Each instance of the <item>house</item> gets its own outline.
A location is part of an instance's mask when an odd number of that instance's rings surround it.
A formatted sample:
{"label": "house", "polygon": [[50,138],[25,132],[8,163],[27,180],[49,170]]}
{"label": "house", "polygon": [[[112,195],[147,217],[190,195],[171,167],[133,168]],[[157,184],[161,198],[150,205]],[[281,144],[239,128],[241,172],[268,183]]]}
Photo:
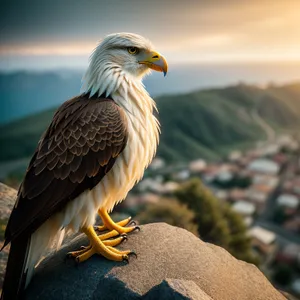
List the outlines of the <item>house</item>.
{"label": "house", "polygon": [[229,154],[228,158],[229,160],[234,162],[239,161],[242,157],[242,152],[237,150],[234,151],[233,151]]}
{"label": "house", "polygon": [[246,196],[247,200],[251,202],[256,205],[258,212],[261,212],[264,208],[269,195],[269,194],[255,188],[255,185],[254,187],[250,187],[246,192]]}
{"label": "house", "polygon": [[285,208],[292,209],[297,209],[299,205],[299,199],[297,196],[290,194],[281,194],[276,200],[277,205]]}
{"label": "house", "polygon": [[252,216],[255,212],[256,208],[254,204],[244,201],[236,201],[232,206],[233,210],[234,210],[245,217],[250,216]]}
{"label": "house", "polygon": [[191,162],[190,161],[189,167],[189,171],[190,169],[191,173],[199,173],[203,172],[206,168],[207,167],[207,163],[203,160],[201,159],[197,159],[199,160],[195,160]]}
{"label": "house", "polygon": [[252,217],[256,210],[256,206],[252,203],[251,203],[244,201],[236,201],[232,206],[233,210],[242,215],[243,219],[244,222],[247,227],[251,226],[253,222],[253,217]]}
{"label": "house", "polygon": [[234,175],[233,174],[231,171],[227,170],[222,170],[216,175],[216,179],[220,182],[221,182],[225,183],[228,182],[232,180]]}
{"label": "house", "polygon": [[277,176],[262,174],[256,174],[252,177],[252,181],[254,185],[264,185],[268,186],[272,189],[276,188],[279,182],[279,177]]}
{"label": "house", "polygon": [[166,182],[162,187],[162,190],[161,190],[163,194],[173,194],[180,186],[180,184],[176,182],[170,181]]}
{"label": "house", "polygon": [[263,254],[267,255],[268,254],[274,253],[276,247],[275,243],[276,239],[276,234],[273,232],[265,229],[259,226],[255,226],[249,230],[249,236],[252,237],[252,243],[253,247],[254,247]]}
{"label": "house", "polygon": [[276,175],[280,171],[280,167],[279,164],[269,159],[263,158],[259,158],[251,161],[248,165],[248,170],[252,171],[252,172],[272,175]]}

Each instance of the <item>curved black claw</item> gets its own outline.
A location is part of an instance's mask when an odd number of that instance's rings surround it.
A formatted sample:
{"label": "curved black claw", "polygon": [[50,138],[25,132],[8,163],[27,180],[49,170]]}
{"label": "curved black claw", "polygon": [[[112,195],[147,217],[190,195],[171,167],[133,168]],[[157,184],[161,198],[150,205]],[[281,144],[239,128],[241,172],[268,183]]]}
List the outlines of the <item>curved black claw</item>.
{"label": "curved black claw", "polygon": [[137,225],[136,221],[134,220],[132,220],[127,224],[128,226],[133,225],[133,226]]}
{"label": "curved black claw", "polygon": [[76,267],[78,267],[79,263],[77,260],[78,259],[69,253],[68,252],[65,256],[64,261],[66,263],[71,259]]}
{"label": "curved black claw", "polygon": [[72,254],[68,253],[65,255],[65,259],[67,260],[69,258],[74,258],[74,256]]}
{"label": "curved black claw", "polygon": [[129,255],[135,256],[136,259],[137,257],[137,255],[135,251],[132,251],[127,255],[131,256]]}
{"label": "curved black claw", "polygon": [[82,246],[81,245],[80,250],[84,250],[90,247],[88,246]]}
{"label": "curved black claw", "polygon": [[132,230],[134,231],[139,230],[137,231],[141,231],[141,228],[138,226],[134,226],[136,227]]}
{"label": "curved black claw", "polygon": [[128,255],[123,255],[123,261],[126,261],[127,264],[129,264],[129,259]]}
{"label": "curved black claw", "polygon": [[76,256],[74,260],[76,268],[78,268],[80,263],[78,256],[77,258]]}
{"label": "curved black claw", "polygon": [[[100,230],[99,229],[100,226],[104,226],[102,225],[101,225],[97,225],[93,226],[94,230],[98,232],[99,231],[101,232],[102,230]],[[103,230],[103,231],[107,230],[105,229]]]}
{"label": "curved black claw", "polygon": [[122,242],[125,241],[129,240],[128,239],[127,234],[122,234],[120,235],[123,239]]}

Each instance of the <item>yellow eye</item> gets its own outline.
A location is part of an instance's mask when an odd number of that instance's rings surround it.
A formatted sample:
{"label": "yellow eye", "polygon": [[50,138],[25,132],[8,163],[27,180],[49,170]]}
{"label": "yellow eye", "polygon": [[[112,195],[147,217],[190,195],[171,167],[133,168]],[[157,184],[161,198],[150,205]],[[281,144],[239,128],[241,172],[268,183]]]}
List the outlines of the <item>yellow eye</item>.
{"label": "yellow eye", "polygon": [[127,49],[130,54],[135,55],[137,54],[139,50],[138,49],[137,47],[128,47]]}

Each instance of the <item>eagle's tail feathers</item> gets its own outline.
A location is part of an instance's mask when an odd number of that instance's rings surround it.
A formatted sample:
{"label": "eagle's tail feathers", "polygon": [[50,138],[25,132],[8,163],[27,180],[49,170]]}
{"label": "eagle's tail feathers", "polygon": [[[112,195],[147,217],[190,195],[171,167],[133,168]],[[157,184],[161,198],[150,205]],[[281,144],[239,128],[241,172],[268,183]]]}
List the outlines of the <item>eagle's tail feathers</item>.
{"label": "eagle's tail feathers", "polygon": [[28,238],[21,236],[12,241],[9,257],[7,265],[7,270],[2,291],[1,300],[15,300],[20,298],[20,296],[29,283],[33,275],[35,267],[43,258],[47,251],[54,247],[60,234],[60,223],[49,219]]}
{"label": "eagle's tail feathers", "polygon": [[28,253],[30,246],[30,238],[21,236],[11,242],[11,246],[6,270],[6,273],[2,289],[1,300],[15,300],[20,299],[21,296],[26,284],[27,271],[25,271],[25,267],[27,262]]}

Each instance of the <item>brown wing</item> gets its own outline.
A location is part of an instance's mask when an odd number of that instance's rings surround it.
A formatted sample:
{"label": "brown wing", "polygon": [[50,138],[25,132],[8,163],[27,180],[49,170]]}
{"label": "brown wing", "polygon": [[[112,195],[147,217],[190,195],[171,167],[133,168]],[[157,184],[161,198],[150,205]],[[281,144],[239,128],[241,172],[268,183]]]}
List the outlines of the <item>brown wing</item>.
{"label": "brown wing", "polygon": [[87,189],[91,189],[98,184],[105,175],[112,167],[117,157],[123,150],[127,141],[127,125],[124,112],[110,99],[89,99],[86,95],[71,99],[63,104],[56,113],[49,128],[41,139],[27,170],[24,180],[20,188],[17,201],[9,220],[5,235],[5,245],[20,235],[29,235],[33,232],[52,215],[63,208],[67,202],[71,201]]}

